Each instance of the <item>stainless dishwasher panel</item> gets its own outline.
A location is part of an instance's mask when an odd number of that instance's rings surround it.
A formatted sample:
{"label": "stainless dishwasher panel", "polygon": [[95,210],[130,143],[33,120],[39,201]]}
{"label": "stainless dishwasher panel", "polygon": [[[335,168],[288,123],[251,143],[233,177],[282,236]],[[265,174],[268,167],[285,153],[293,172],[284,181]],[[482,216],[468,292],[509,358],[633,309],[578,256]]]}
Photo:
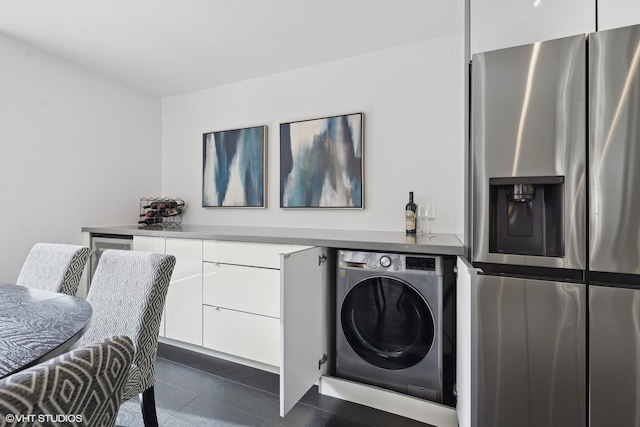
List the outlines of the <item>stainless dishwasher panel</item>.
{"label": "stainless dishwasher panel", "polygon": [[624,426],[629,427],[640,427],[640,289],[615,288],[591,285],[589,289],[590,307],[589,339],[590,403],[590,427]]}
{"label": "stainless dishwasher panel", "polygon": [[478,304],[477,371],[477,426],[532,426],[585,427],[586,416],[586,285],[573,283],[484,275],[479,275],[477,291]]}
{"label": "stainless dishwasher panel", "polygon": [[132,250],[133,236],[125,235],[97,235],[91,234],[91,248],[92,252],[90,260],[89,283],[89,287],[100,258],[103,252],[108,249],[127,250]]}

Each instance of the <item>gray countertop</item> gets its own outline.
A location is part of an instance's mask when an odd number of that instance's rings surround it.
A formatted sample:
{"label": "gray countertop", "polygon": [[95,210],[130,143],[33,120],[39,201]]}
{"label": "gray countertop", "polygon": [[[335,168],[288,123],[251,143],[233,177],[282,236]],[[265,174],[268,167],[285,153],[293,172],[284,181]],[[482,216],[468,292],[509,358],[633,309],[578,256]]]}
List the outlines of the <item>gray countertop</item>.
{"label": "gray countertop", "polygon": [[137,225],[103,226],[90,226],[82,227],[83,232],[99,234],[169,237],[268,243],[293,244],[348,249],[434,254],[451,255],[465,255],[464,246],[460,239],[454,234],[437,234],[432,237],[418,235],[414,237],[415,241],[402,232],[380,231],[347,230],[273,227],[256,227],[189,225],[182,224],[180,228],[165,228],[154,226],[141,227]]}

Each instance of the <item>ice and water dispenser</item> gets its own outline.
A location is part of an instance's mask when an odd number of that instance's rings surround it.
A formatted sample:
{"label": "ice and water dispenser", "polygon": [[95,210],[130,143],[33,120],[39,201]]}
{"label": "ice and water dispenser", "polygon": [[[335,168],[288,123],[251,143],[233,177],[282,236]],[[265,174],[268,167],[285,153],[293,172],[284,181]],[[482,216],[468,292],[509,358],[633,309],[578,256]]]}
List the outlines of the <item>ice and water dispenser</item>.
{"label": "ice and water dispenser", "polygon": [[489,252],[493,253],[557,257],[564,257],[563,224],[564,176],[540,176],[536,177],[517,177],[489,178],[489,201],[490,205],[489,216]]}

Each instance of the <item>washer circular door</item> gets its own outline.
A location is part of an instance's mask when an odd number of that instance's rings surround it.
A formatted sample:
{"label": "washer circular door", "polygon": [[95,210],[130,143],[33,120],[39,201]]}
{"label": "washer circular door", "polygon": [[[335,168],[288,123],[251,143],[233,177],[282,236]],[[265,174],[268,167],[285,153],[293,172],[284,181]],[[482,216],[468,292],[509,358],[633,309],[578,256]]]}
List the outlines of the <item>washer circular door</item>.
{"label": "washer circular door", "polygon": [[375,366],[391,370],[406,369],[418,363],[427,355],[433,344],[435,336],[435,325],[432,311],[422,295],[411,285],[397,278],[382,276],[370,276],[358,282],[346,295],[341,309],[341,326],[346,339],[350,346],[362,359]]}

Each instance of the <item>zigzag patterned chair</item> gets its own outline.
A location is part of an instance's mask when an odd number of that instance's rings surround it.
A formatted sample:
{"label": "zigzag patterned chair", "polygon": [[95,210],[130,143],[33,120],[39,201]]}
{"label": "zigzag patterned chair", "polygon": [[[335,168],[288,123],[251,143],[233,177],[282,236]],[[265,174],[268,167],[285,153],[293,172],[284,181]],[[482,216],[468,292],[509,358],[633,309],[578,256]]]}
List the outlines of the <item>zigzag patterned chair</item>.
{"label": "zigzag patterned chair", "polygon": [[39,425],[48,426],[114,426],[120,405],[124,386],[133,356],[133,344],[127,336],[113,336],[100,342],[76,349],[45,362],[0,380],[0,425],[17,426]]}
{"label": "zigzag patterned chair", "polygon": [[24,263],[16,284],[23,286],[47,290],[72,295],[76,294],[82,274],[90,253],[89,247],[61,244],[38,243],[34,245]]}
{"label": "zigzag patterned chair", "polygon": [[92,280],[87,299],[93,307],[93,315],[90,327],[80,340],[80,344],[96,341],[111,335],[125,335],[131,337],[134,343],[135,351],[131,369],[123,392],[123,402],[140,393],[142,412],[145,426],[157,426],[154,389],[155,379],[155,363],[160,322],[171,276],[175,265],[175,256],[146,252],[119,250],[106,250],[101,257]]}

